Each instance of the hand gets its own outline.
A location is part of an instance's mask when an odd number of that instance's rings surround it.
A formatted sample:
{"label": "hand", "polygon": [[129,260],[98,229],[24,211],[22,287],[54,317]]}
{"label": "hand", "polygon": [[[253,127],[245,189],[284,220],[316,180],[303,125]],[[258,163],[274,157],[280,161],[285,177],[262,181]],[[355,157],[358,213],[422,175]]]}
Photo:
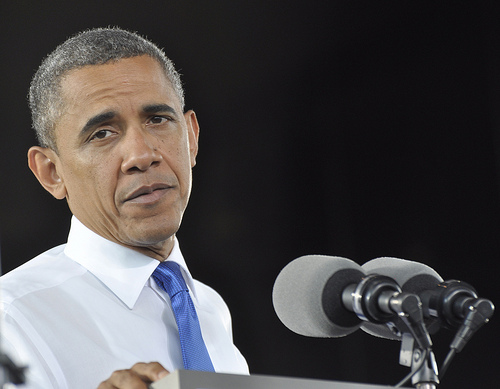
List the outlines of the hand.
{"label": "hand", "polygon": [[101,383],[98,387],[98,389],[147,389],[148,385],[168,375],[169,373],[162,365],[156,362],[149,363],[136,363],[131,369],[125,370],[121,370],[113,372],[109,379]]}

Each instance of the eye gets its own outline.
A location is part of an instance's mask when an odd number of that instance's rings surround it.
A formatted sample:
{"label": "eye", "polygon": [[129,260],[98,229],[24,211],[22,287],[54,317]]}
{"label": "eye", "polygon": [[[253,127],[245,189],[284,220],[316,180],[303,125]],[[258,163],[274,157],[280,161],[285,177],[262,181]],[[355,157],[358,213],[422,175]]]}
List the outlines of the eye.
{"label": "eye", "polygon": [[114,133],[111,130],[107,129],[101,129],[93,134],[90,139],[90,141],[95,140],[100,140],[108,137]]}
{"label": "eye", "polygon": [[163,124],[167,122],[172,120],[171,118],[164,116],[160,116],[156,115],[158,116],[153,116],[149,119],[149,123],[157,125],[158,124]]}

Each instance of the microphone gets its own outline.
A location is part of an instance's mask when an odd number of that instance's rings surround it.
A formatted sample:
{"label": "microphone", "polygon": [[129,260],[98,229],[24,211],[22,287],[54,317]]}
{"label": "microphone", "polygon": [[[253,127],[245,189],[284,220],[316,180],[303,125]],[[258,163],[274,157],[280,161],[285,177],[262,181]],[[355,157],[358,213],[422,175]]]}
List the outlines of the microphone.
{"label": "microphone", "polygon": [[275,282],[272,294],[274,308],[277,315],[284,325],[292,331],[301,335],[313,337],[342,337],[354,332],[361,326],[361,320],[355,315],[347,310],[342,303],[342,292],[349,285],[359,283],[365,275],[360,265],[348,259],[341,257],[332,257],[320,255],[310,255],[297,258],[282,269]]}
{"label": "microphone", "polygon": [[[345,336],[356,331],[364,321],[383,323],[396,319],[399,315],[408,317],[411,322],[423,321],[420,300],[416,295],[403,292],[398,284],[392,278],[382,275],[372,274],[368,275],[358,264],[346,258],[315,255],[299,257],[287,265],[278,276],[273,287],[273,302],[276,313],[285,326],[294,332],[305,336],[320,337],[338,337]],[[430,348],[430,338],[424,334],[419,339],[426,338],[422,341],[425,348]]]}
{"label": "microphone", "polygon": [[[443,279],[434,269],[424,264],[412,261],[391,257],[381,257],[372,260],[362,265],[362,269],[368,273],[375,273],[384,275],[392,278],[401,286],[402,290],[408,293],[412,293],[420,296],[421,292],[435,288]],[[401,340],[402,332],[409,332],[405,324],[398,320],[393,327],[368,322],[362,324],[361,329],[366,332],[374,336],[395,340]],[[428,332],[433,333],[437,331],[440,327],[439,323],[434,319],[430,319],[427,315],[426,325]]]}
{"label": "microphone", "polygon": [[382,274],[392,278],[407,292],[417,294],[425,290],[433,289],[438,284],[443,281],[442,277],[432,268],[424,264],[417,262],[391,257],[380,257],[369,261],[363,264],[362,268],[365,272]]}
{"label": "microphone", "polygon": [[[401,286],[403,291],[416,294],[421,298],[424,316],[427,320],[427,329],[437,331],[440,327],[453,328],[460,327],[451,347],[459,353],[473,334],[484,324],[488,322],[494,312],[494,306],[492,302],[483,298],[479,298],[474,288],[467,283],[455,280],[444,281],[438,273],[428,266],[420,263],[391,257],[380,257],[365,263],[362,267],[365,272],[376,272],[394,278]],[[384,337],[386,329],[381,326],[371,326],[367,323],[361,328],[367,332]]]}
{"label": "microphone", "polygon": [[455,280],[449,280],[440,283],[430,290],[425,290],[420,293],[424,307],[424,315],[428,317],[437,317],[440,321],[442,327],[452,328],[460,326],[469,312],[469,307],[475,303],[478,299],[478,295],[473,287],[467,283]]}
{"label": "microphone", "polygon": [[474,288],[467,283],[455,280],[450,280],[438,284],[435,288],[420,293],[424,307],[424,315],[428,317],[436,317],[442,327],[449,328],[458,328],[456,335],[450,346],[457,353],[461,351],[472,336],[482,325],[488,323],[494,312],[494,306],[491,301],[483,298],[479,298]]}

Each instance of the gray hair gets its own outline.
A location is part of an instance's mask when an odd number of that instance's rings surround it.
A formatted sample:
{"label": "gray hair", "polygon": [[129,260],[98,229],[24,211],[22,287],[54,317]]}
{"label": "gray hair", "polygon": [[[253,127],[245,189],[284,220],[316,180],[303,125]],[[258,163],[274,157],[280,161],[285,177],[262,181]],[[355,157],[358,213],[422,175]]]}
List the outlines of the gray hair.
{"label": "gray hair", "polygon": [[89,65],[100,65],[112,61],[144,55],[148,55],[159,62],[179,99],[182,109],[184,109],[184,93],[180,77],[171,60],[167,58],[164,52],[153,43],[137,34],[117,28],[98,28],[82,32],[70,38],[60,45],[50,54],[45,58],[32,79],[29,92],[29,104],[32,116],[32,125],[41,146],[50,148],[57,152],[54,130],[56,122],[60,117],[64,103],[60,90],[62,78],[71,70],[80,68]]}

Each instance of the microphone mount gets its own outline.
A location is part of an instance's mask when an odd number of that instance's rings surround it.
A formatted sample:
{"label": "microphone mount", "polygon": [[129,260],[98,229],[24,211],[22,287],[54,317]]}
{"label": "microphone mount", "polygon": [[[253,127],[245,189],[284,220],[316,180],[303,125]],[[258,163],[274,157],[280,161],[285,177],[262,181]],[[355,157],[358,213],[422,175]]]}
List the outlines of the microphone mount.
{"label": "microphone mount", "polygon": [[391,320],[397,313],[392,310],[390,302],[392,297],[397,294],[402,292],[401,288],[395,281],[388,277],[380,275],[373,274],[365,276],[358,284],[348,285],[342,293],[342,300],[345,307],[356,314],[362,320],[377,323],[385,323]]}
{"label": "microphone mount", "polygon": [[464,282],[455,280],[449,280],[440,283],[433,289],[424,291],[419,294],[425,307],[424,312],[424,317],[437,317],[442,327],[455,328],[461,325],[469,310],[470,302],[479,297],[472,286]]}
{"label": "microphone mount", "polygon": [[[415,338],[422,349],[431,349],[432,343],[430,336],[425,326],[420,298],[414,294],[403,292],[397,282],[391,278],[386,276],[375,274],[366,275],[358,284],[347,285],[342,294],[342,300],[344,305],[348,310],[352,311],[362,320],[374,323],[389,324],[397,327],[397,319],[400,318]],[[402,332],[406,332],[401,329],[397,329]]]}

